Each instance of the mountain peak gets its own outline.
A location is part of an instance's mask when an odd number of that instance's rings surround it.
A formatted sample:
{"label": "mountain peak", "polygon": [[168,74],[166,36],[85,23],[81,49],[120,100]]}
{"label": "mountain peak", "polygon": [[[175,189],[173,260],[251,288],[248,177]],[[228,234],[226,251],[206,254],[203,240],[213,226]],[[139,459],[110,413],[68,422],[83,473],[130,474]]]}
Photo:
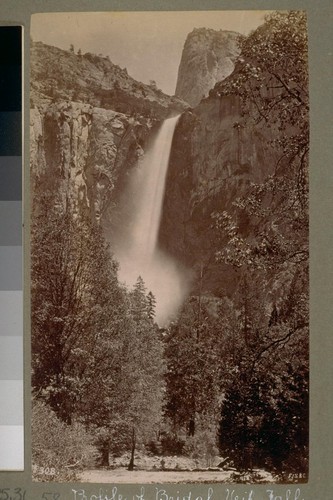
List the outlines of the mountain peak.
{"label": "mountain peak", "polygon": [[217,30],[202,27],[193,29],[186,39],[179,68],[175,95],[187,101],[192,106],[196,106],[208,93],[214,86],[218,82],[226,78],[234,69],[236,60],[239,55],[240,51],[238,42],[241,36],[239,33],[231,31]]}

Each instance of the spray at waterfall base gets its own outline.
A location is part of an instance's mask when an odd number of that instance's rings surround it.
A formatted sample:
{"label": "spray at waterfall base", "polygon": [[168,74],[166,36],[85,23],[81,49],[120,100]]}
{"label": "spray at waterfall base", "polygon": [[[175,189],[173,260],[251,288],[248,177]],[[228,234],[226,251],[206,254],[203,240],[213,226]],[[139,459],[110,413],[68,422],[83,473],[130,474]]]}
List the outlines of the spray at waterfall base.
{"label": "spray at waterfall base", "polygon": [[120,265],[119,278],[129,286],[133,285],[139,276],[144,280],[147,290],[152,292],[156,299],[156,322],[163,327],[177,312],[189,290],[190,278],[190,273],[186,270],[170,256],[160,249],[158,245],[158,236],[161,218],[167,172],[173,137],[180,115],[164,121],[142,159],[132,173],[124,190],[120,204],[119,227],[114,237],[115,247],[115,253]]}

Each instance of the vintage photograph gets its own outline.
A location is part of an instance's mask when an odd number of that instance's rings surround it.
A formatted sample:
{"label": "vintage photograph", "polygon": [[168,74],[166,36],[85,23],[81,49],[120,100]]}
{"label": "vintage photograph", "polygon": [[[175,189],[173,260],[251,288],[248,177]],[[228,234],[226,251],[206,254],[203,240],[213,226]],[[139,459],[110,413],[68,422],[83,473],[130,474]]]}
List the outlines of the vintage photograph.
{"label": "vintage photograph", "polygon": [[305,11],[250,11],[87,12],[34,14],[31,21],[30,54],[31,323],[32,373],[32,480],[42,482],[129,483],[299,483],[308,481],[309,429],[309,210],[308,206],[309,114],[307,20]]}

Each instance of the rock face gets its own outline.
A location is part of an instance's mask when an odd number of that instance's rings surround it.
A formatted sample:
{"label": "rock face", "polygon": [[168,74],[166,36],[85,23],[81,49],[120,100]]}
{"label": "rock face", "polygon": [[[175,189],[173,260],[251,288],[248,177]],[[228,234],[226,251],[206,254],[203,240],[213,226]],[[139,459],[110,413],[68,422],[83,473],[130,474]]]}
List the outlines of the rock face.
{"label": "rock face", "polygon": [[[159,240],[161,247],[192,271],[195,277],[201,276],[200,283],[194,279],[193,290],[199,289],[204,293],[222,296],[233,291],[234,276],[221,265],[215,265],[215,255],[222,242],[214,240],[212,213],[227,210],[232,213],[232,205],[236,198],[245,195],[251,182],[260,182],[269,175],[276,161],[269,143],[278,132],[274,129],[244,121],[238,96],[223,93],[223,82],[215,85],[212,79],[224,77],[232,70],[238,34],[208,30],[195,30],[188,36],[179,74],[179,86],[192,83],[195,73],[190,68],[198,68],[204,56],[203,77],[193,89],[200,101],[204,81],[210,94],[191,110],[178,98],[172,98],[151,87],[135,81],[127,73],[104,58],[88,55],[80,56],[38,43],[33,47],[32,60],[31,156],[32,177],[35,182],[45,174],[55,176],[58,180],[63,201],[70,195],[76,210],[84,210],[101,222],[107,234],[111,234],[117,217],[117,202],[131,170],[143,154],[155,126],[166,117],[184,110],[175,132],[167,177]],[[243,216],[237,221],[244,234],[251,232],[252,221]],[[207,50],[199,50],[204,39],[204,48],[213,46],[216,58],[210,57]],[[222,59],[229,62],[228,71],[218,64]],[[192,61],[184,56],[193,50]],[[185,63],[188,64],[188,78],[185,78]],[[216,47],[220,47],[220,59]]]}
{"label": "rock face", "polygon": [[115,185],[134,165],[143,152],[144,142],[150,130],[148,123],[142,119],[132,119],[123,114],[81,103],[61,101],[51,104],[44,109],[31,109],[30,120],[31,168],[35,182],[44,175],[50,175],[59,180],[63,197],[70,195],[76,208],[87,211],[99,221],[107,209],[114,194]]}
{"label": "rock face", "polygon": [[228,31],[216,31],[211,29],[199,28],[192,31],[188,36],[185,43],[179,68],[175,95],[187,101],[191,106],[195,106],[208,94],[209,90],[213,88],[216,83],[222,80],[232,73],[239,53],[238,41],[240,37],[239,33]]}
{"label": "rock face", "polygon": [[186,105],[178,98],[168,96],[154,86],[144,84],[135,80],[128,74],[126,69],[112,63],[108,58],[89,53],[81,55],[44,44],[39,41],[31,45],[31,85],[30,94],[32,103],[37,106],[57,100],[66,100],[86,103],[98,108],[111,109],[118,112],[131,115],[141,115],[159,120],[167,117],[173,113],[182,111]]}
{"label": "rock face", "polygon": [[[221,241],[214,240],[212,213],[227,211],[233,214],[233,203],[237,198],[245,195],[252,182],[261,182],[271,173],[276,161],[269,143],[277,132],[264,126],[246,122],[242,116],[241,107],[238,96],[228,95],[220,96],[217,90],[192,110],[183,113],[175,133],[169,166],[163,212],[159,238],[162,247],[188,268],[194,269],[197,281],[200,274],[200,288],[202,292],[222,296],[233,291],[235,280],[233,271],[215,263],[215,253],[221,246]],[[244,215],[237,221],[244,235],[251,233],[252,222]],[[198,280],[194,285],[194,289],[199,286]]]}
{"label": "rock face", "polygon": [[32,185],[44,175],[56,178],[60,188],[60,196],[65,200],[69,195],[76,210],[83,210],[104,223],[108,223],[108,209],[116,200],[117,194],[131,169],[144,152],[146,141],[155,125],[168,116],[178,113],[187,106],[179,99],[165,95],[160,90],[136,81],[128,75],[126,70],[118,67],[106,58],[91,54],[79,55],[37,42],[32,46],[31,61],[31,94],[30,141]]}

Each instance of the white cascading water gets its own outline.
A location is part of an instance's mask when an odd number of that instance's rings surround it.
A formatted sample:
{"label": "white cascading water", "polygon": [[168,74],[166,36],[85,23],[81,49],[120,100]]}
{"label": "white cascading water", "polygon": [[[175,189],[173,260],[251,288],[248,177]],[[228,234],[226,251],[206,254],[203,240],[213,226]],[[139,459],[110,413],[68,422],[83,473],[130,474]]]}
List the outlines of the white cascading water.
{"label": "white cascading water", "polygon": [[181,304],[187,289],[185,275],[174,260],[159,249],[157,243],[162,210],[166,178],[173,136],[179,115],[164,121],[153,143],[138,166],[133,173],[122,197],[121,210],[121,229],[115,236],[115,254],[120,265],[119,274],[120,280],[131,286],[136,282],[138,276],[142,276],[148,291],[152,291],[156,299],[156,320],[160,326],[165,325]]}

